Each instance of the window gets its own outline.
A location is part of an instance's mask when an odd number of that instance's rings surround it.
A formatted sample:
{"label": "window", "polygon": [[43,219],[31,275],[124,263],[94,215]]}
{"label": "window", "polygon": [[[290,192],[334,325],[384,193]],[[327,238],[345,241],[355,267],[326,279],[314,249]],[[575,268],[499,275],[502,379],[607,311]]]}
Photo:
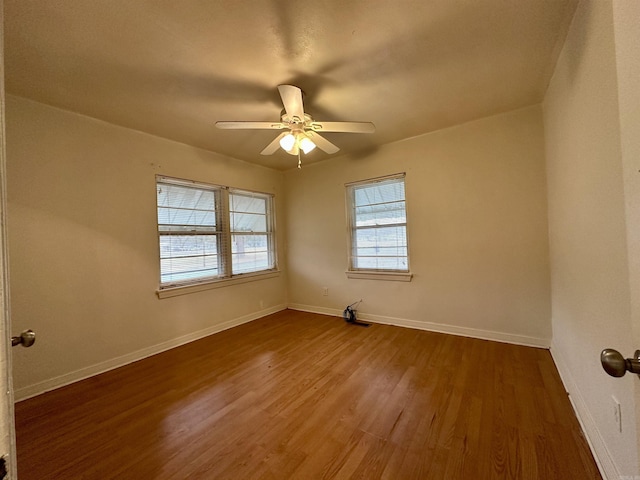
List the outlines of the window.
{"label": "window", "polygon": [[347,184],[347,196],[350,226],[350,262],[348,276],[352,278],[384,278],[398,280],[410,280],[408,256],[407,225],[404,173],[382,178]]}
{"label": "window", "polygon": [[273,222],[273,195],[239,190],[229,188],[157,176],[157,207],[160,256],[160,288],[165,288],[227,279],[244,274],[276,270]]}
{"label": "window", "polygon": [[271,200],[269,196],[247,192],[232,191],[229,195],[231,221],[232,265],[232,273],[236,274],[267,270],[274,267],[272,249],[273,239],[270,231],[269,206]]}

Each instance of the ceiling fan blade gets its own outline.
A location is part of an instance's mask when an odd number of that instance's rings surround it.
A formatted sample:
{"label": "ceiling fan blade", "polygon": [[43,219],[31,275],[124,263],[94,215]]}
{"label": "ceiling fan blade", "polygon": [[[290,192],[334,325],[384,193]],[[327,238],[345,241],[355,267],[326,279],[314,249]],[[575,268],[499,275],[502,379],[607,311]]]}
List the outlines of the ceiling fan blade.
{"label": "ceiling fan blade", "polygon": [[318,132],[334,132],[357,133],[375,133],[375,125],[370,122],[314,122],[310,126],[313,131]]}
{"label": "ceiling fan blade", "polygon": [[293,121],[304,122],[304,109],[301,89],[295,86],[289,85],[279,85],[278,88],[287,116]]}
{"label": "ceiling fan blade", "polygon": [[288,128],[285,124],[278,122],[262,122],[240,121],[219,121],[214,125],[220,129],[279,129]]}
{"label": "ceiling fan blade", "polygon": [[284,132],[279,135],[266,147],[259,153],[262,155],[270,155],[276,152],[280,146],[280,140],[290,132]]}
{"label": "ceiling fan blade", "polygon": [[335,145],[321,136],[315,132],[309,131],[305,133],[315,144],[315,145],[326,153],[331,154],[338,152],[340,149]]}

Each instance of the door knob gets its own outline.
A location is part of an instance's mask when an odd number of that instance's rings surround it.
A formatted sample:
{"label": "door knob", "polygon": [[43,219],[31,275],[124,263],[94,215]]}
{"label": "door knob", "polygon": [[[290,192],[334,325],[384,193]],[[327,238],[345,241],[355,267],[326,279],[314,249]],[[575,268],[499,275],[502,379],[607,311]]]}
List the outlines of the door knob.
{"label": "door knob", "polygon": [[24,347],[28,347],[32,346],[35,342],[36,338],[36,334],[30,329],[24,331],[18,336],[13,336],[11,340],[12,340],[12,347],[20,344]]}
{"label": "door knob", "polygon": [[623,377],[627,371],[640,375],[640,350],[636,350],[633,358],[629,358],[625,359],[617,350],[607,348],[602,351],[600,357],[603,369],[610,375],[614,377]]}

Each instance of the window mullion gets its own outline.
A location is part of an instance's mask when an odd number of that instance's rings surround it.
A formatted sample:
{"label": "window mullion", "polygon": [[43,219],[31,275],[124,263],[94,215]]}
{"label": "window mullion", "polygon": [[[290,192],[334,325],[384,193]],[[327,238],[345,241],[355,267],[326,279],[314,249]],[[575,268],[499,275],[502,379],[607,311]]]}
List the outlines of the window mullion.
{"label": "window mullion", "polygon": [[356,233],[356,215],[355,188],[347,188],[349,205],[348,211],[349,233],[349,241],[350,245],[349,254],[349,261],[350,269],[355,269],[355,259],[357,256],[357,251],[355,239]]}
{"label": "window mullion", "polygon": [[217,221],[221,227],[221,237],[218,241],[218,248],[220,253],[218,257],[219,261],[219,270],[225,278],[231,277],[232,269],[232,242],[230,228],[229,193],[229,191],[226,187],[219,190],[219,203],[220,207],[217,211]]}
{"label": "window mullion", "polygon": [[266,213],[267,240],[268,258],[269,266],[276,266],[275,251],[275,240],[273,236],[273,232],[275,231],[274,225],[273,210],[273,199],[269,197],[267,200],[266,209]]}

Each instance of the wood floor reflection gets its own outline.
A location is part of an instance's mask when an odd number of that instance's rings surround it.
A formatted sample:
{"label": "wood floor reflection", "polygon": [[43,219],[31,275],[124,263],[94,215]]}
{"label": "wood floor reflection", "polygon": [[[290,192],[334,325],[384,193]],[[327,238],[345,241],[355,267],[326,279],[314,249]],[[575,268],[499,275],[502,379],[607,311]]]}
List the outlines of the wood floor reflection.
{"label": "wood floor reflection", "polygon": [[144,480],[161,479],[442,479],[601,479],[548,351],[537,349],[376,324],[366,328],[350,325],[338,318],[286,310],[112,371],[15,404],[19,480],[126,479]]}

